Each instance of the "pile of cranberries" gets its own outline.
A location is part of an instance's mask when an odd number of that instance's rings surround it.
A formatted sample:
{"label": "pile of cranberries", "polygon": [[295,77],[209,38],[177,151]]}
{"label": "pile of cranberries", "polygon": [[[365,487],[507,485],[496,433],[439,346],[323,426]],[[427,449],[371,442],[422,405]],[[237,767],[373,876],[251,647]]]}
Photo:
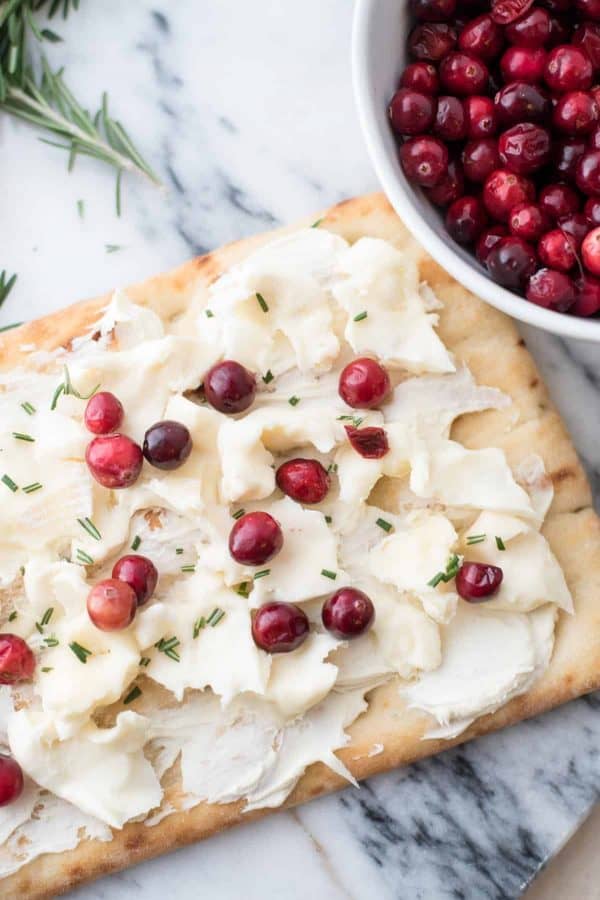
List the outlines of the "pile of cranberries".
{"label": "pile of cranberries", "polygon": [[408,51],[413,60],[405,69],[389,106],[390,123],[399,140],[399,160],[408,179],[421,186],[432,203],[446,209],[446,228],[455,241],[471,248],[494,280],[542,307],[583,317],[600,312],[600,164],[600,0],[539,0],[539,6],[528,0],[410,0],[416,22],[408,38]]}

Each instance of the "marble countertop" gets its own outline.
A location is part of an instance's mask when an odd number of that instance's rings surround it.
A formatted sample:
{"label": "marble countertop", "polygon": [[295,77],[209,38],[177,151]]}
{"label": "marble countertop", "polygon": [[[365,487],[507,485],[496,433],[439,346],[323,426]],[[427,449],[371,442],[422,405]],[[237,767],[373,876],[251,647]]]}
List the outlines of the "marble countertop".
{"label": "marble countertop", "polygon": [[[18,272],[18,283],[0,312],[0,325],[33,317],[178,264],[195,253],[287,221],[377,186],[359,131],[352,98],[349,50],[352,11],[349,0],[202,0],[120,2],[87,3],[65,23],[54,21],[66,42],[50,47],[52,61],[65,65],[67,81],[90,108],[97,108],[103,88],[109,90],[113,114],[121,118],[165,183],[162,192],[133,177],[124,181],[122,218],[116,218],[113,174],[93,161],[81,159],[69,175],[64,154],[41,143],[28,127],[0,118],[3,186],[0,268]],[[600,793],[597,747],[600,738],[599,699],[592,697],[536,720],[369,783],[185,849],[75,891],[78,900],[159,898],[167,887],[176,898],[209,897],[271,900],[313,897],[391,900],[395,898],[512,898],[571,833]],[[597,348],[524,329],[525,336],[570,427],[598,495],[600,489],[599,444],[600,365]],[[78,200],[84,200],[84,217],[78,214]]]}

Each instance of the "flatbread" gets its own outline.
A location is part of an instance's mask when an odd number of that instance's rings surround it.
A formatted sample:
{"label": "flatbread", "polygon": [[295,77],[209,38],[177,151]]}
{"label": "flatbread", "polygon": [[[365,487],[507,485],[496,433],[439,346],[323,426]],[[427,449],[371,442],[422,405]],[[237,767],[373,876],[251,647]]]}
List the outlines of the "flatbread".
{"label": "flatbread", "polygon": [[[413,240],[382,194],[375,194],[345,201],[320,214],[322,226],[352,241],[364,236],[380,237],[416,255],[422,275],[445,305],[440,312],[439,334],[448,348],[470,368],[479,383],[499,387],[514,400],[511,408],[464,415],[455,424],[452,435],[467,447],[498,446],[505,450],[511,466],[534,452],[542,456],[556,493],[543,530],[562,567],[575,602],[575,617],[560,613],[553,657],[548,669],[527,693],[515,698],[495,713],[480,718],[455,740],[421,740],[434,723],[428,715],[406,708],[393,681],[371,692],[369,710],[350,727],[351,744],[337,754],[358,780],[441,751],[482,734],[516,723],[600,687],[600,521],[593,510],[589,484],[567,433],[551,401],[533,361],[513,322],[469,293],[438,266]],[[242,821],[248,822],[268,813],[269,809],[243,814],[241,801],[224,805],[200,804],[188,811],[172,814],[153,827],[131,822],[109,842],[87,840],[71,851],[41,856],[1,882],[0,897],[39,898],[60,894],[79,884],[213,834]],[[273,232],[233,243],[127,290],[132,300],[153,308],[164,318],[183,317],[191,294],[206,289],[224,270],[273,237]],[[109,295],[75,305],[0,336],[0,366],[6,369],[20,362],[31,345],[50,350],[66,345],[89,328],[109,301]],[[344,786],[346,782],[320,763],[309,768],[283,806],[292,806]],[[176,805],[181,790],[176,781],[166,788],[166,798]],[[314,222],[317,216],[274,234],[279,235]],[[376,742],[385,748],[377,755],[368,755]]]}

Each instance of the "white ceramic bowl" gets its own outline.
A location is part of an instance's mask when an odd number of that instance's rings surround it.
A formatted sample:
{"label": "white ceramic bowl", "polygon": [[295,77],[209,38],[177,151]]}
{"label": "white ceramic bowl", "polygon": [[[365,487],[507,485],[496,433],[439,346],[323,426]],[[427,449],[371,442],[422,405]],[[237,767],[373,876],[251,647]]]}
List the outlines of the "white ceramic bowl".
{"label": "white ceramic bowl", "polygon": [[532,304],[493,282],[473,256],[453,241],[446,232],[441,214],[405,177],[398,160],[395,142],[387,119],[387,108],[405,62],[405,46],[408,29],[408,0],[355,0],[352,52],[354,89],[360,122],[372,162],[384,190],[396,211],[419,241],[438,262],[461,283],[476,295],[515,318],[559,335],[600,342],[600,320],[591,320],[554,312]]}

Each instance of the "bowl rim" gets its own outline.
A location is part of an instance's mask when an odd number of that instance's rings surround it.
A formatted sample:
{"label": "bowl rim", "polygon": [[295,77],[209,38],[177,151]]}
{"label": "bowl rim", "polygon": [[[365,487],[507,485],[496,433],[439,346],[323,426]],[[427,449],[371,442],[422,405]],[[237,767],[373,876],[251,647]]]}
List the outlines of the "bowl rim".
{"label": "bowl rim", "polygon": [[381,186],[396,211],[428,252],[458,281],[475,295],[514,318],[560,336],[576,338],[590,342],[600,342],[600,321],[590,321],[582,317],[575,317],[545,309],[518,297],[505,288],[495,283],[472,265],[463,261],[447,242],[423,218],[410,192],[404,189],[398,177],[398,163],[391,159],[384,145],[381,130],[381,111],[376,108],[371,81],[370,58],[372,24],[381,7],[380,0],[355,0],[353,19],[351,52],[353,89],[359,122],[370,158]]}

